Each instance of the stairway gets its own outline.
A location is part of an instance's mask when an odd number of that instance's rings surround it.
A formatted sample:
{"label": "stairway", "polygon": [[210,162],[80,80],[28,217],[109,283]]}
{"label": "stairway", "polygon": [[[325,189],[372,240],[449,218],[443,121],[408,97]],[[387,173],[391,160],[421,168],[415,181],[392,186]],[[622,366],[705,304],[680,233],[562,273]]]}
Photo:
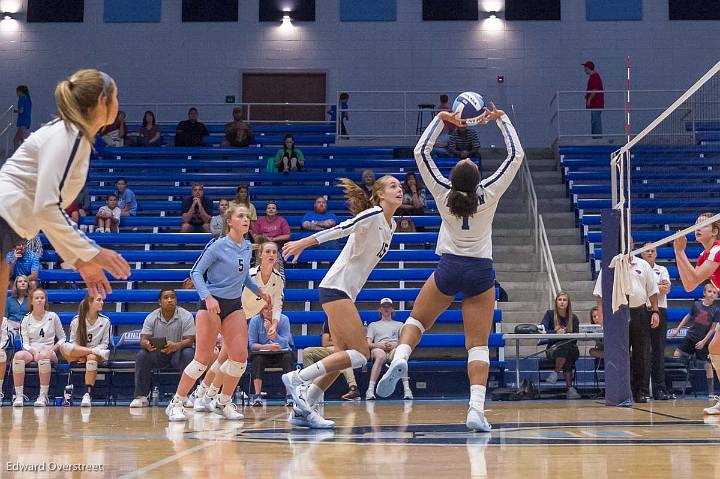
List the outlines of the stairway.
{"label": "stairway", "polygon": [[[517,177],[500,202],[495,218],[493,230],[493,253],[497,279],[508,293],[509,301],[498,304],[503,313],[502,332],[512,332],[517,323],[539,323],[545,312],[550,306],[547,290],[547,272],[540,271],[538,261],[534,258],[532,228],[528,215],[527,199],[520,187],[520,181]],[[589,310],[596,304],[592,292],[594,285],[585,252],[585,248],[576,225],[570,201],[566,196],[566,189],[551,150],[542,149],[526,151],[535,186],[540,214],[543,218],[556,267],[563,290],[570,295],[573,311],[583,324],[589,322]],[[483,162],[484,174],[489,175],[503,159],[489,155]],[[523,356],[538,350],[531,342],[524,342],[520,351]],[[509,344],[506,350],[506,357],[514,357],[515,351],[514,344]]]}

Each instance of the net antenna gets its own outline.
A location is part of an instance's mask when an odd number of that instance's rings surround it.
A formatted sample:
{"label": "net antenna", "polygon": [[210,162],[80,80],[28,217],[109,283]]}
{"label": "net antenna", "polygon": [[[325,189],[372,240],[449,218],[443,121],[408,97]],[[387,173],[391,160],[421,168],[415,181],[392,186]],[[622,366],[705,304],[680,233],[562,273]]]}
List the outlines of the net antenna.
{"label": "net antenna", "polygon": [[637,135],[631,139],[630,116],[630,60],[628,56],[627,67],[626,123],[627,143],[619,149],[611,153],[611,184],[612,208],[620,210],[620,253],[613,258],[609,266],[614,269],[613,302],[613,311],[617,311],[621,305],[628,305],[627,297],[631,290],[629,271],[629,262],[631,257],[670,242],[699,228],[720,220],[720,213],[701,222],[646,246],[630,251],[632,240],[631,219],[632,215],[631,202],[631,149],[637,145],[686,146],[697,147],[701,140],[698,136],[698,128],[702,128],[703,122],[720,120],[720,76],[715,76],[720,70],[720,62],[718,62]]}

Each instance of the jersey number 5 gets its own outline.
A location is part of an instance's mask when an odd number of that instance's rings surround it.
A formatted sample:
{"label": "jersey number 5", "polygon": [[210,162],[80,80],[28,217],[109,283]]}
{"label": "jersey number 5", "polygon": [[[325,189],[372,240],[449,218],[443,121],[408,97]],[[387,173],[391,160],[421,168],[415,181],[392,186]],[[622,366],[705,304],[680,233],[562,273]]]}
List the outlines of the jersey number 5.
{"label": "jersey number 5", "polygon": [[239,272],[243,272],[244,270],[244,264],[242,260],[243,259],[239,259]]}
{"label": "jersey number 5", "polygon": [[387,252],[389,247],[389,244],[385,242],[384,241],[380,251],[376,254],[378,258],[382,258]]}

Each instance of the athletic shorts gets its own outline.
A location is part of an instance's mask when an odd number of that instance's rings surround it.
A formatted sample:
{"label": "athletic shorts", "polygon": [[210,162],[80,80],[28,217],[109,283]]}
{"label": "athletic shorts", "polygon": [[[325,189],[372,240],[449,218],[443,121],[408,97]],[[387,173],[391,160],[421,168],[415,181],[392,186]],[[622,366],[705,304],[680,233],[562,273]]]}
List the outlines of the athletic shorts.
{"label": "athletic shorts", "polygon": [[679,350],[688,355],[694,354],[697,360],[703,361],[707,361],[709,358],[708,343],[703,348],[699,350],[694,347],[698,341],[691,339],[686,336],[682,341],[678,347]]}
{"label": "athletic shorts", "polygon": [[5,259],[8,253],[14,249],[18,242],[24,239],[15,232],[3,218],[0,218],[0,254],[3,260]]}
{"label": "athletic shorts", "polygon": [[[215,297],[219,304],[220,308],[220,317],[221,321],[234,312],[242,309],[242,303],[241,298],[231,299],[227,299]],[[200,300],[198,304],[198,311],[203,310],[207,310],[205,300]]]}
{"label": "athletic shorts", "polygon": [[448,296],[455,296],[458,292],[462,292],[464,297],[476,296],[495,286],[495,280],[492,260],[487,258],[477,258],[447,254],[442,255],[434,273],[435,281],[440,292]]}
{"label": "athletic shorts", "polygon": [[321,305],[331,302],[344,299],[350,299],[349,295],[343,291],[335,289],[319,287],[319,301]]}

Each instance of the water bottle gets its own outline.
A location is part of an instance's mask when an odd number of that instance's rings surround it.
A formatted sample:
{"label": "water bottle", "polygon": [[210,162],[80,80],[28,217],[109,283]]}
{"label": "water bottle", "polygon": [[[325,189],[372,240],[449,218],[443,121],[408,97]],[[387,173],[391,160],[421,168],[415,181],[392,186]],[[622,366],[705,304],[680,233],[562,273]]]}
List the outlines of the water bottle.
{"label": "water bottle", "polygon": [[240,404],[242,401],[242,391],[240,386],[238,385],[235,391],[233,398],[233,402],[236,404]]}
{"label": "water bottle", "polygon": [[159,387],[155,386],[152,391],[151,399],[152,405],[152,406],[156,407],[159,406],[159,402],[160,396]]}
{"label": "water bottle", "polygon": [[64,391],[63,404],[65,406],[72,406],[72,400],[74,385],[72,384],[67,384],[65,387]]}

